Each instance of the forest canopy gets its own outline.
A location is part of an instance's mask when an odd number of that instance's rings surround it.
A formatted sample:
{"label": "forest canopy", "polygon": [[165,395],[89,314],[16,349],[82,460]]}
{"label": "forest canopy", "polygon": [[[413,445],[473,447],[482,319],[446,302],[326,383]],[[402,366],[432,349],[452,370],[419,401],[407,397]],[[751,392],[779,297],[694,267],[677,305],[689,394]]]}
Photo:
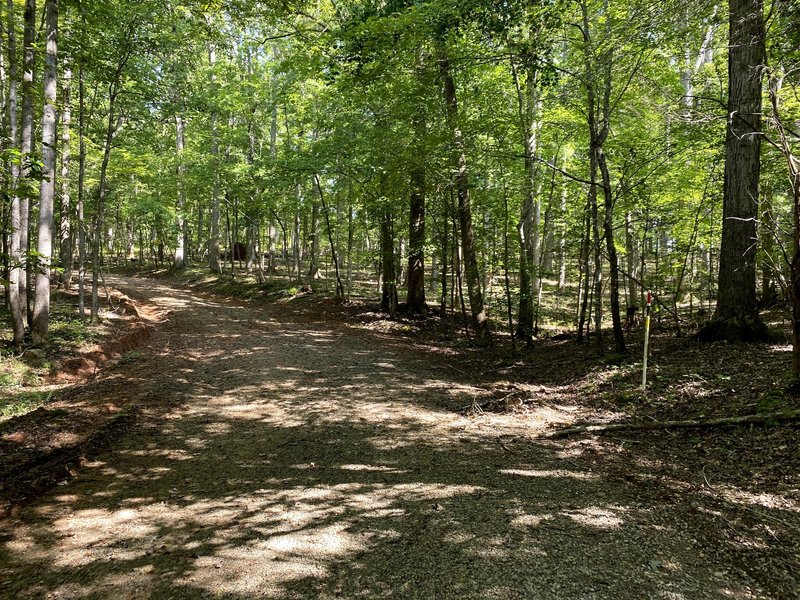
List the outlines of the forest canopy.
{"label": "forest canopy", "polygon": [[31,334],[35,343],[47,343],[50,286],[79,287],[79,313],[98,317],[102,271],[112,265],[150,263],[179,270],[198,263],[217,273],[247,272],[259,281],[279,277],[307,285],[323,284],[343,298],[376,283],[385,312],[465,314],[469,340],[485,346],[503,331],[530,347],[537,336],[572,328],[579,342],[591,335],[602,352],[609,324],[616,352],[625,353],[625,332],[645,309],[647,293],[679,333],[706,322],[699,335],[705,339],[760,340],[770,335],[758,312],[782,302],[792,307],[795,334],[800,331],[798,241],[800,198],[799,134],[800,16],[797,4],[783,0],[731,0],[727,3],[630,0],[307,2],[6,0],[1,38],[3,241],[6,294],[15,345]]}

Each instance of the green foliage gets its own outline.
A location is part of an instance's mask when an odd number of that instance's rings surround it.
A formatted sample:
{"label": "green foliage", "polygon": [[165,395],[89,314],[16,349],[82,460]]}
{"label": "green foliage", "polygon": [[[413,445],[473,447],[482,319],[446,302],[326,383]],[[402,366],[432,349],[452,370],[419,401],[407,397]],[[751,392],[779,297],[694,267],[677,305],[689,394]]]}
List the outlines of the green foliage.
{"label": "green foliage", "polygon": [[[113,2],[66,2],[62,7],[62,59],[73,69],[73,128],[78,128],[78,76],[83,78],[85,101],[86,178],[83,190],[87,225],[95,217],[112,91],[119,127],[114,134],[108,172],[104,255],[168,260],[176,245],[179,223],[184,222],[188,256],[198,263],[206,261],[213,194],[221,201],[220,242],[223,248],[257,234],[262,251],[292,254],[296,236],[305,271],[311,246],[311,215],[320,204],[315,175],[329,204],[325,215],[318,211],[321,255],[329,260],[326,215],[337,254],[346,259],[349,220],[353,220],[352,259],[369,278],[379,271],[379,219],[391,213],[399,262],[406,263],[411,172],[425,170],[427,211],[426,265],[454,257],[442,240],[454,238],[453,148],[442,95],[440,52],[447,54],[459,104],[458,128],[464,140],[479,262],[484,273],[490,315],[504,316],[507,290],[499,282],[507,269],[515,305],[520,264],[517,228],[526,188],[533,185],[541,208],[542,274],[545,278],[542,325],[570,326],[576,312],[589,176],[589,132],[590,88],[610,78],[609,133],[603,147],[613,190],[612,226],[622,269],[636,277],[630,304],[644,286],[675,307],[693,306],[714,296],[715,251],[719,246],[726,83],[726,12],[706,4],[690,7],[668,0],[491,2],[487,0],[284,3],[280,5],[242,0]],[[795,6],[784,2],[771,31],[770,68],[789,74],[797,63],[798,31]],[[764,177],[777,217],[778,230],[786,230],[785,170],[772,148],[766,148]],[[523,152],[531,132],[525,111],[536,109],[537,164],[532,181]],[[787,76],[781,105],[788,122],[800,118],[795,75]],[[77,198],[78,134],[72,134],[71,196]],[[567,286],[557,295],[558,246],[563,238]],[[19,192],[35,197],[36,176],[20,181]],[[185,123],[185,148],[176,152],[176,121]],[[780,262],[779,246],[762,254],[765,264]],[[279,265],[288,272],[288,256]]]}
{"label": "green foliage", "polygon": [[8,396],[0,399],[0,420],[26,413],[36,409],[47,403],[52,397],[52,392],[44,391],[19,391]]}

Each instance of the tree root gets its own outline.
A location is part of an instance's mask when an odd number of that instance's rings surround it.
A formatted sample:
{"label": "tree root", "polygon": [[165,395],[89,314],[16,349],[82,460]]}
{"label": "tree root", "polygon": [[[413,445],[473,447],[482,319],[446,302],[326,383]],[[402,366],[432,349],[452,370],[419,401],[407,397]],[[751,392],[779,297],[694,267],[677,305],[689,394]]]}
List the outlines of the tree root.
{"label": "tree root", "polygon": [[630,422],[622,423],[614,423],[602,425],[581,425],[557,430],[542,436],[549,439],[556,439],[582,433],[592,433],[601,434],[617,431],[640,431],[645,430],[699,428],[727,426],[736,426],[746,424],[768,424],[782,422],[800,421],[800,410],[783,412],[703,419],[684,420],[643,423]]}

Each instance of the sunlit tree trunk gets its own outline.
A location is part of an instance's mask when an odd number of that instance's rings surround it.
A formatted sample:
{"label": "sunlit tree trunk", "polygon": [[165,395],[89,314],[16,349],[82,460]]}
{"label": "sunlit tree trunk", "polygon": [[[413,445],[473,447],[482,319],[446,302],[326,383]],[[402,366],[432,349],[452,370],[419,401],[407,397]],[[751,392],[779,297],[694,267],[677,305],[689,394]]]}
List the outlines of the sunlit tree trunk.
{"label": "sunlit tree trunk", "polygon": [[72,73],[69,67],[65,67],[63,75],[61,121],[62,125],[61,150],[61,173],[60,184],[61,194],[60,223],[59,230],[60,240],[59,249],[60,263],[63,270],[61,281],[63,289],[69,289],[71,284],[73,264],[73,240],[71,228],[71,218],[72,212],[69,182],[71,155],[70,151],[71,131],[71,87]]}
{"label": "sunlit tree trunk", "polygon": [[[209,248],[209,267],[212,272],[221,273],[219,228],[220,212],[219,153],[217,125],[218,116],[215,110],[211,116],[211,154],[213,174],[213,186],[211,202],[211,218]],[[216,83],[216,75],[214,70],[216,66],[216,47],[212,44],[209,48],[210,82],[213,90]]]}
{"label": "sunlit tree trunk", "polygon": [[[20,174],[20,165],[18,160],[11,160],[11,169],[10,246],[10,274],[8,287],[9,303],[13,334],[13,343],[16,347],[23,342],[25,327],[24,296],[21,296],[21,281],[25,276],[21,263],[22,256],[21,233],[21,201],[16,189]],[[15,25],[16,21],[13,0],[7,0],[8,49],[9,69],[8,115],[10,146],[18,149],[19,141],[18,102],[18,79]]]}
{"label": "sunlit tree trunk", "polygon": [[638,263],[637,256],[637,248],[634,236],[633,218],[632,214],[629,210],[625,215],[625,228],[626,250],[625,256],[628,275],[627,296],[627,302],[630,307],[636,306],[638,301],[636,284],[634,280],[637,276],[637,267]]}
{"label": "sunlit tree trunk", "polygon": [[320,249],[319,238],[320,234],[319,229],[319,204],[316,202],[312,202],[311,220],[310,243],[311,248],[310,253],[310,262],[308,274],[309,281],[312,282],[320,277],[319,268],[319,259]]}
{"label": "sunlit tree trunk", "polygon": [[35,344],[44,344],[48,342],[50,307],[50,285],[54,216],[56,156],[57,111],[55,106],[57,91],[57,48],[58,26],[58,0],[47,0],[45,5],[46,15],[46,52],[44,78],[44,110],[42,126],[42,146],[43,180],[40,187],[39,222],[37,250],[38,256],[36,276],[35,299],[32,328],[32,336]]}
{"label": "sunlit tree trunk", "polygon": [[86,159],[85,123],[86,119],[85,102],[85,88],[83,59],[81,58],[79,69],[79,162],[77,192],[78,196],[77,205],[78,251],[78,285],[79,289],[78,300],[79,315],[82,320],[85,316],[85,287],[86,265],[86,230],[84,216],[84,207]]}
{"label": "sunlit tree trunk", "polygon": [[33,103],[35,63],[34,45],[36,32],[36,0],[26,0],[24,17],[23,56],[23,86],[21,157],[22,163],[22,176],[26,181],[26,189],[20,196],[20,240],[21,254],[25,264],[25,276],[19,278],[19,300],[22,304],[28,323],[32,324],[32,313],[30,303],[31,281],[30,246],[29,236],[31,211],[29,194],[33,184],[31,178],[30,163],[33,144],[33,128],[34,124]]}
{"label": "sunlit tree trunk", "polygon": [[174,259],[174,267],[182,270],[185,266],[185,247],[186,233],[185,202],[186,198],[184,177],[185,177],[184,153],[185,139],[185,123],[182,115],[175,115],[176,127],[176,132],[177,176],[176,230],[177,229],[176,247]]}
{"label": "sunlit tree trunk", "polygon": [[346,297],[349,301],[352,292],[353,276],[353,264],[354,242],[355,227],[354,218],[354,209],[352,205],[348,207],[348,230],[347,253],[347,270]]}
{"label": "sunlit tree trunk", "polygon": [[523,56],[522,60],[525,80],[522,82],[512,57],[512,69],[517,96],[518,111],[525,168],[524,192],[518,234],[520,245],[520,294],[518,320],[515,336],[526,341],[526,346],[531,347],[534,331],[535,301],[539,285],[540,223],[540,199],[537,193],[537,168],[536,161],[538,152],[540,99],[539,95],[538,72],[531,56]]}
{"label": "sunlit tree trunk", "polygon": [[567,200],[567,187],[564,181],[561,189],[559,209],[559,229],[558,260],[559,269],[558,278],[558,290],[563,291],[566,286],[567,280],[567,267],[566,244],[566,228],[564,224],[564,220],[566,216]]}

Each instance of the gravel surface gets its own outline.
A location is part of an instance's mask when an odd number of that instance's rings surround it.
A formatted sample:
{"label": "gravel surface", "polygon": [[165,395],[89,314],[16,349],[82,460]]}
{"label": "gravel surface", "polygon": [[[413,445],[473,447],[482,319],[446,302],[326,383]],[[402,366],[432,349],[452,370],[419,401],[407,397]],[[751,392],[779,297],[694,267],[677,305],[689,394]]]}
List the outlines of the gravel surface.
{"label": "gravel surface", "polygon": [[594,441],[535,441],[536,432],[585,418],[580,409],[551,407],[525,415],[465,416],[460,410],[475,389],[468,375],[446,367],[447,358],[402,339],[332,321],[312,302],[279,303],[266,307],[185,290],[152,280],[116,277],[110,283],[133,298],[170,310],[169,316],[134,357],[97,384],[105,396],[141,399],[139,424],[83,468],[73,480],[23,509],[16,519],[2,523],[0,551],[0,598],[401,598],[640,599],[771,598],[745,572],[708,547],[679,513],[672,496],[650,496],[640,483],[605,470],[597,453],[582,451]]}

